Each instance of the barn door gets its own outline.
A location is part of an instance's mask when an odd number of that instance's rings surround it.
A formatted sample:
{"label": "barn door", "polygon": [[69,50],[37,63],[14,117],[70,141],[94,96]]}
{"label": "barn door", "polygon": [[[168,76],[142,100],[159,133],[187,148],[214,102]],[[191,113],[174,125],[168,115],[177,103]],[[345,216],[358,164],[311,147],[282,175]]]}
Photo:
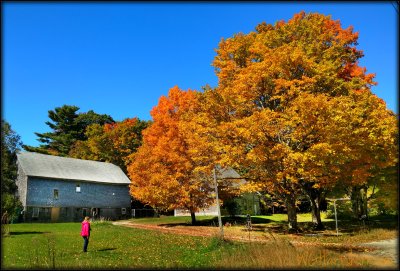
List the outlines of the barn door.
{"label": "barn door", "polygon": [[51,221],[54,222],[58,221],[60,212],[60,207],[53,207],[51,210]]}

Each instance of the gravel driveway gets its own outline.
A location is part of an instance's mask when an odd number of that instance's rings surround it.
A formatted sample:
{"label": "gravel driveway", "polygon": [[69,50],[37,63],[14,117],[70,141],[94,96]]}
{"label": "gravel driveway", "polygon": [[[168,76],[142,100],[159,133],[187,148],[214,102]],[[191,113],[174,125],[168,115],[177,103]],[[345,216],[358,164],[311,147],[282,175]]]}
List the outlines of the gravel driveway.
{"label": "gravel driveway", "polygon": [[399,263],[398,258],[399,253],[398,252],[399,249],[398,244],[398,239],[396,238],[394,239],[386,240],[374,242],[364,243],[360,244],[360,245],[373,248],[374,250],[368,253],[371,253],[369,254],[380,256],[392,258],[396,265]]}

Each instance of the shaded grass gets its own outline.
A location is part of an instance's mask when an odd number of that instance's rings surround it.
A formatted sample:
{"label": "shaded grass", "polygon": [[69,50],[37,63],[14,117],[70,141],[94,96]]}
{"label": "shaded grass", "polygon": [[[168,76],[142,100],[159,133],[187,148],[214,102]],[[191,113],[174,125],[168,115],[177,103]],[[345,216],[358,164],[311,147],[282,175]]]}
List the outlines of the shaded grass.
{"label": "shaded grass", "polygon": [[[141,224],[162,225],[168,225],[172,226],[177,225],[186,225],[191,226],[191,220],[190,216],[161,216],[157,218],[153,217],[149,218],[138,218],[130,219],[132,222]],[[277,224],[287,224],[287,214],[275,214],[270,216],[252,216],[251,219],[252,224],[264,224],[268,223]],[[215,216],[197,216],[196,219],[197,221],[196,226],[218,226],[218,218]],[[223,224],[228,222],[234,225],[246,225],[246,216],[241,216],[223,216],[222,219]],[[311,214],[298,214],[298,222],[311,222]],[[322,221],[335,221],[332,219],[327,219],[323,218]]]}

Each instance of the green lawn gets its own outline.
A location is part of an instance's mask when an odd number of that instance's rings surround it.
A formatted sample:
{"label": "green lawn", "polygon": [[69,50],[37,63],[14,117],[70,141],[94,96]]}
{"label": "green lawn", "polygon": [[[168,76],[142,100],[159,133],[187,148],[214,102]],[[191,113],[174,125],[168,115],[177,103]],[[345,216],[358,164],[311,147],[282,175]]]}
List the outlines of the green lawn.
{"label": "green lawn", "polygon": [[213,262],[217,259],[221,251],[236,250],[242,244],[226,244],[222,246],[218,246],[214,239],[188,236],[174,236],[146,230],[142,230],[116,226],[107,223],[97,224],[92,222],[92,233],[87,254],[82,252],[83,239],[80,235],[80,223],[56,223],[42,224],[37,223],[33,224],[10,224],[10,236],[3,237],[3,259],[2,264],[3,268],[116,268],[177,268],[204,267],[213,266]]}
{"label": "green lawn", "polygon": [[[197,268],[209,269],[222,268],[263,268],[295,268],[300,267],[327,268],[366,268],[375,266],[382,267],[389,262],[381,262],[344,251],[334,251],[315,246],[294,247],[287,242],[291,237],[299,241],[351,244],[362,241],[392,238],[397,235],[397,226],[391,217],[388,221],[381,220],[388,228],[379,226],[367,232],[355,232],[351,235],[315,237],[304,237],[279,233],[283,238],[277,238],[273,243],[263,244],[222,241],[215,237],[199,237],[166,233],[162,233],[158,231],[138,229],[113,225],[109,222],[92,222],[92,234],[87,254],[82,252],[83,239],[80,235],[81,223],[28,223],[8,225],[10,234],[2,238],[2,269],[51,269],[55,268],[70,269],[108,269],[145,268],[149,269],[182,268],[190,269]],[[147,224],[173,224],[184,225],[196,232],[196,227],[190,226],[190,217],[161,217],[153,218],[132,219],[133,222]],[[272,216],[263,216],[251,217],[255,227],[277,226],[282,227],[286,224],[287,215],[276,214]],[[199,225],[217,225],[216,217],[198,217]],[[226,229],[226,233],[242,230],[245,217],[240,217],[235,220],[239,224]],[[309,214],[302,214],[298,217],[300,223],[309,223],[311,218]],[[231,217],[224,217],[224,222],[232,221]],[[327,224],[333,225],[334,221],[326,220]]]}

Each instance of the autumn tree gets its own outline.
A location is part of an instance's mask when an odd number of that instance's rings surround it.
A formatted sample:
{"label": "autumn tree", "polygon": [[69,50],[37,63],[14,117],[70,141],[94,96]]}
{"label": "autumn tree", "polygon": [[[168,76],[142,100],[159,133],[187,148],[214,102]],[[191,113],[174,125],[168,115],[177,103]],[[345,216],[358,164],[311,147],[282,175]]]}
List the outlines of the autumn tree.
{"label": "autumn tree", "polygon": [[[385,214],[394,213],[398,214],[398,173],[399,165],[397,160],[396,165],[392,166],[382,169],[375,173],[373,177],[369,178],[367,184],[369,188],[369,195],[367,195],[367,200],[369,201],[371,208],[375,208],[380,214]],[[362,201],[357,205],[363,205]],[[360,212],[354,212],[358,215],[360,215]]]}
{"label": "autumn tree", "polygon": [[191,114],[197,112],[199,107],[198,98],[199,93],[191,90],[183,91],[176,87],[170,89],[168,97],[162,96],[157,106],[152,109],[151,114],[153,121],[152,125],[143,132],[143,144],[132,157],[132,162],[128,168],[128,173],[132,182],[130,189],[132,196],[154,207],[165,209],[183,208],[191,212],[192,224],[196,223],[195,212],[202,208],[207,207],[215,201],[212,193],[214,188],[211,181],[211,176],[195,169],[198,165],[193,159],[188,139],[191,135],[188,132],[187,126],[190,121]]}
{"label": "autumn tree", "polygon": [[63,156],[67,156],[73,144],[78,140],[86,140],[85,131],[87,126],[96,123],[100,125],[113,122],[111,116],[105,114],[101,115],[96,113],[92,110],[84,113],[77,113],[80,107],[68,105],[64,105],[48,111],[48,116],[51,121],[46,121],[46,125],[48,125],[52,131],[43,133],[35,133],[38,137],[38,141],[42,143],[39,147],[36,147],[24,145],[24,149],[28,151],[37,152],[47,154]]}
{"label": "autumn tree", "polygon": [[[349,145],[347,161],[341,170],[344,174],[341,180],[348,185],[348,191],[352,201],[353,211],[355,218],[368,217],[368,189],[378,184],[383,184],[386,182],[375,182],[380,176],[398,163],[398,123],[396,115],[391,111],[387,109],[384,101],[373,94],[368,90],[359,90],[352,92],[350,104],[351,110],[346,121],[349,127],[348,133],[348,137],[344,138]],[[387,178],[391,175],[387,173]]]}
{"label": "autumn tree", "polygon": [[[373,82],[374,74],[366,74],[366,69],[358,65],[358,61],[364,54],[356,48],[358,35],[351,27],[343,29],[338,21],[334,21],[330,17],[315,13],[306,14],[302,11],[287,22],[279,21],[274,25],[263,23],[258,25],[255,32],[244,34],[240,33],[220,42],[215,59],[213,63],[219,80],[214,94],[215,108],[209,109],[210,115],[215,114],[214,120],[218,123],[219,137],[216,141],[221,150],[221,165],[229,164],[241,169],[247,179],[281,197],[285,202],[288,212],[289,229],[297,230],[296,201],[299,194],[305,191],[315,208],[322,195],[340,179],[336,176],[343,176],[348,172],[352,183],[364,183],[372,165],[378,158],[384,160],[379,166],[393,163],[393,130],[389,127],[396,127],[396,122],[385,107],[379,106],[379,101],[372,98],[370,88],[377,83]],[[365,103],[358,98],[360,93],[375,106],[369,112]],[[374,130],[373,134],[366,132],[370,127]],[[374,115],[379,115],[383,118],[378,121]],[[388,157],[384,157],[387,151],[392,152]],[[374,157],[373,150],[378,152]]]}
{"label": "autumn tree", "polygon": [[142,131],[149,125],[149,121],[143,121],[137,118],[128,118],[120,122],[106,123],[103,125],[96,123],[87,126],[85,134],[86,140],[80,140],[75,142],[68,155],[75,158],[107,162],[117,165],[126,173],[130,155],[136,152],[139,147],[142,143]]}

